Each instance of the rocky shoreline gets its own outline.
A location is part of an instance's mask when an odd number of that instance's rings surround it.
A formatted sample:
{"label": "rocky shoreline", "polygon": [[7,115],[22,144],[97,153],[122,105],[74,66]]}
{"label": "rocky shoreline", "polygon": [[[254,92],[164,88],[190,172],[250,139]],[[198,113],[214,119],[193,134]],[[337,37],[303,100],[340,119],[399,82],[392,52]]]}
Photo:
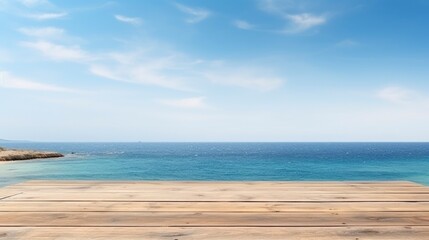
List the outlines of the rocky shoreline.
{"label": "rocky shoreline", "polygon": [[3,161],[16,161],[25,160],[38,159],[51,158],[55,158],[64,157],[64,155],[60,153],[52,152],[46,152],[27,150],[8,149],[2,148],[0,146],[0,162]]}

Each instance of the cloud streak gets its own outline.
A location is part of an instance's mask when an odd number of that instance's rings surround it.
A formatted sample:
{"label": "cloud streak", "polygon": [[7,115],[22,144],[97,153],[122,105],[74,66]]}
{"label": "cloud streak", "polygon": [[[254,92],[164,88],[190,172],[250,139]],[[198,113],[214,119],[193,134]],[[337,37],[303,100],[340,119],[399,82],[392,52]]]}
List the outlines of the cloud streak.
{"label": "cloud streak", "polygon": [[83,50],[78,46],[67,46],[51,43],[53,42],[39,40],[41,41],[29,42],[22,42],[21,45],[38,51],[43,55],[49,58],[54,60],[79,61],[85,61],[91,59],[90,55]]}
{"label": "cloud streak", "polygon": [[92,64],[90,67],[90,72],[97,76],[113,80],[134,83],[152,85],[182,91],[195,91],[191,84],[203,81],[210,82],[220,85],[238,87],[265,92],[274,90],[281,87],[284,83],[284,79],[277,77],[263,69],[235,66],[237,67],[229,67],[235,64],[213,64],[213,62],[200,60],[200,61],[193,60],[185,57],[172,55],[160,56],[146,53],[119,53],[111,54],[107,57],[111,61]]}
{"label": "cloud streak", "polygon": [[299,32],[305,31],[311,28],[325,24],[327,22],[327,18],[323,16],[317,16],[312,14],[306,13],[301,13],[303,14],[299,14],[287,15],[287,19],[289,19],[291,23],[291,27],[290,28],[286,28],[284,32],[288,33]]}
{"label": "cloud streak", "polygon": [[186,22],[191,23],[191,24],[200,22],[208,18],[211,14],[211,12],[207,10],[198,8],[194,8],[180,4],[176,4],[176,7],[181,11],[189,15],[189,16],[186,20]]}
{"label": "cloud streak", "polygon": [[382,89],[377,92],[377,97],[385,101],[393,103],[402,103],[406,102],[410,100],[414,97],[415,93],[414,91],[405,88],[390,86],[392,87],[386,87]]}
{"label": "cloud streak", "polygon": [[246,21],[242,20],[237,20],[233,22],[233,25],[238,28],[241,29],[245,30],[249,30],[254,28],[254,25],[251,24]]}
{"label": "cloud streak", "polygon": [[0,71],[0,87],[3,88],[17,89],[30,90],[40,91],[59,92],[75,92],[77,91],[71,89],[57,86],[48,84],[41,83],[17,77],[5,71]]}
{"label": "cloud streak", "polygon": [[166,99],[160,100],[160,103],[172,107],[180,108],[193,109],[201,109],[206,107],[205,98],[206,97],[191,97],[193,98],[173,99]]}
{"label": "cloud streak", "polygon": [[273,31],[276,32],[286,34],[292,34],[304,32],[319,26],[326,24],[328,22],[328,18],[326,14],[317,14],[309,12],[308,6],[307,2],[303,1],[297,1],[291,0],[287,1],[265,0],[261,0],[259,5],[261,10],[263,11],[281,18],[284,22],[285,26],[282,30]]}
{"label": "cloud streak", "polygon": [[[21,46],[27,47],[36,51],[47,58],[57,61],[70,61],[85,65],[92,75],[107,79],[129,83],[156,86],[179,91],[192,92],[196,92],[195,85],[199,85],[204,81],[226,86],[232,86],[261,91],[270,91],[280,87],[284,84],[284,79],[277,77],[263,69],[257,68],[246,67],[242,64],[226,63],[196,59],[180,53],[168,51],[155,47],[145,50],[131,49],[127,52],[108,52],[94,53],[88,52],[77,45],[62,45],[44,39],[40,40],[21,42]],[[59,29],[53,28],[33,28],[31,29],[20,29],[21,32],[31,36],[38,36],[55,35],[63,31]]]}
{"label": "cloud streak", "polygon": [[59,12],[55,13],[47,13],[31,14],[26,16],[29,18],[30,18],[41,21],[46,20],[50,20],[59,19],[64,17],[68,15],[68,13],[64,12]]}
{"label": "cloud streak", "polygon": [[23,34],[29,36],[39,38],[58,38],[62,36],[64,34],[65,30],[60,28],[52,27],[45,27],[41,28],[19,28],[18,31]]}
{"label": "cloud streak", "polygon": [[121,22],[133,25],[140,25],[142,22],[143,21],[139,18],[133,17],[129,17],[122,15],[114,15],[115,19]]}
{"label": "cloud streak", "polygon": [[94,64],[89,67],[89,71],[94,75],[107,79],[131,83],[138,84],[143,84],[156,86],[181,91],[191,91],[191,89],[183,82],[181,78],[167,73],[170,70],[169,63],[162,64],[158,66],[154,66],[152,62],[148,61],[139,61],[133,64],[121,64],[120,62],[106,63]]}

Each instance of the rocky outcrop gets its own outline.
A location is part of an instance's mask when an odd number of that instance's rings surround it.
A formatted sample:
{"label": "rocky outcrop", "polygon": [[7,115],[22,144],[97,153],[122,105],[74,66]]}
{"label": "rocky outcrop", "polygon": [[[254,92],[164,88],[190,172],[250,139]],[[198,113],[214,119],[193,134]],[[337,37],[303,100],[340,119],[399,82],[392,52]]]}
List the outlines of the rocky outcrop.
{"label": "rocky outcrop", "polygon": [[63,157],[64,155],[59,153],[53,152],[45,152],[26,150],[6,149],[0,147],[0,161],[11,161],[28,160],[35,159],[50,158],[54,158]]}

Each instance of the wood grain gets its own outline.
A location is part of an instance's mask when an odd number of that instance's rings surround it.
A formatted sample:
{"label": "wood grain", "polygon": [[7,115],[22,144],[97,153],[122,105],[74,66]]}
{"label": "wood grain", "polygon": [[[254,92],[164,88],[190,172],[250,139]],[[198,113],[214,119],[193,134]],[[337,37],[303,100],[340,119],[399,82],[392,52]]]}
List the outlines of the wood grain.
{"label": "wood grain", "polygon": [[380,212],[384,211],[389,212],[429,212],[429,202],[331,202],[315,203],[309,202],[305,203],[299,202],[201,202],[119,202],[97,201],[90,202],[72,201],[51,202],[39,201],[0,201],[0,212],[57,212],[60,210],[64,212],[143,212],[147,211],[154,212],[247,212],[375,212]]}
{"label": "wood grain", "polygon": [[21,193],[20,191],[13,191],[5,190],[1,190],[0,193],[0,200],[1,200],[17,195]]}
{"label": "wood grain", "polygon": [[87,240],[91,239],[104,240],[110,240],[114,239],[129,240],[141,239],[148,240],[253,240],[263,240],[267,239],[274,240],[427,240],[429,235],[429,227],[405,226],[407,227],[333,227],[329,228],[317,227],[290,227],[286,228],[280,227],[239,227],[235,228],[227,227],[186,227],[182,228],[172,227],[95,227],[88,228],[71,227],[40,227],[36,228],[32,227],[17,228],[11,227],[0,227],[0,239],[27,239],[45,240],[49,239],[62,240]]}
{"label": "wood grain", "polygon": [[211,186],[209,185],[220,186],[224,185],[231,186],[259,186],[263,187],[270,186],[288,186],[288,185],[305,187],[312,186],[321,186],[325,187],[336,186],[348,186],[352,185],[361,186],[410,186],[423,186],[420,184],[407,181],[108,181],[98,180],[94,181],[80,180],[74,180],[70,181],[66,180],[32,180],[17,185],[23,185],[27,186],[32,185],[40,186],[45,185],[49,186],[56,185],[69,185],[76,186],[101,185],[142,185],[146,186],[150,185],[161,186],[183,186],[187,185],[202,186]]}
{"label": "wood grain", "polygon": [[331,213],[271,213],[267,212],[261,213],[228,213],[224,212],[216,213],[188,212],[173,212],[169,213],[163,212],[18,212],[14,213],[8,212],[3,212],[0,216],[0,226],[71,226],[78,227],[101,226],[148,227],[175,227],[196,226],[241,227],[260,226],[258,227],[280,226],[284,227],[295,226],[323,226],[327,227],[340,226],[404,226],[408,225],[419,226],[429,226],[429,212],[353,212]]}
{"label": "wood grain", "polygon": [[240,239],[253,240],[259,239],[316,240],[429,240],[429,188],[416,183],[401,181],[377,182],[223,182],[115,181],[60,181],[38,180],[12,185],[0,189],[0,239],[72,240],[76,239],[148,239],[189,240],[193,239],[216,240]]}
{"label": "wood grain", "polygon": [[425,202],[429,202],[429,194],[410,194],[406,193],[402,194],[370,194],[355,192],[349,194],[325,192],[321,193],[303,192],[274,192],[270,191],[262,192],[254,192],[250,189],[246,191],[234,192],[217,192],[205,191],[199,192],[189,191],[171,192],[167,191],[139,192],[113,193],[115,192],[88,192],[84,193],[78,192],[54,192],[24,192],[21,194],[7,198],[5,201],[101,201],[149,201],[153,202],[166,201],[176,201],[194,202],[209,201],[214,202],[218,201],[227,202],[233,201],[234,202],[293,202],[359,202],[365,201],[380,202],[395,202],[399,201],[412,202],[416,201]]}
{"label": "wood grain", "polygon": [[158,185],[125,184],[119,185],[106,185],[102,184],[84,185],[69,185],[15,185],[4,188],[6,189],[15,191],[38,192],[50,192],[54,191],[69,192],[125,192],[123,193],[131,192],[176,191],[174,192],[187,191],[200,192],[204,191],[217,192],[237,192],[250,191],[255,192],[260,191],[265,192],[269,191],[280,192],[304,192],[325,193],[329,191],[329,193],[353,193],[357,191],[361,193],[383,194],[388,193],[429,193],[429,188],[422,186],[376,186],[364,185],[332,186],[328,187],[322,186],[304,186],[306,187],[291,185],[263,186],[256,185],[249,187],[238,186],[234,185],[230,186],[220,185],[205,185],[185,184],[180,186]]}

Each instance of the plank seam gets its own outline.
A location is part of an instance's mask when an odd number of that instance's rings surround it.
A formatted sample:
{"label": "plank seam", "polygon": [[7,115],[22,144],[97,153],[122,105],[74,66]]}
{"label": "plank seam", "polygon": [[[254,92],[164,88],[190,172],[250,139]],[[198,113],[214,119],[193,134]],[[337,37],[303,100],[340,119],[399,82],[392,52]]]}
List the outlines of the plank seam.
{"label": "plank seam", "polygon": [[[175,202],[180,203],[184,203],[188,202],[193,203],[248,203],[305,203],[367,203],[371,202],[376,203],[384,203],[382,202],[390,203],[399,202],[396,200],[384,200],[376,201],[378,200],[370,201],[356,201],[352,200],[348,201],[338,201],[334,200],[318,201],[317,200],[313,201],[309,200],[299,201],[271,201],[273,200],[265,201],[238,201],[240,200],[234,201],[176,201],[154,200],[149,201],[147,200],[132,200],[134,201],[126,200],[128,201],[120,200],[114,200],[110,199],[106,200],[95,200],[91,199],[81,200],[42,200],[44,199],[34,200],[10,199],[12,200],[6,200],[3,202],[63,202],[110,202],[137,202],[160,203],[171,203]],[[400,201],[403,203],[425,203],[429,202],[429,200],[421,200],[417,201]],[[8,198],[16,195],[5,197]]]}
{"label": "plank seam", "polygon": [[20,192],[20,193],[13,194],[5,197],[0,198],[0,201],[5,199],[19,195],[23,193],[24,192]]}
{"label": "plank seam", "polygon": [[228,225],[179,225],[172,224],[174,225],[149,225],[145,226],[139,225],[81,225],[0,225],[0,228],[20,227],[27,228],[25,227],[38,228],[59,228],[68,227],[72,228],[76,227],[83,228],[92,228],[96,227],[105,228],[122,228],[126,227],[133,228],[150,228],[157,227],[161,228],[176,227],[203,228],[264,228],[307,228],[311,227],[318,228],[337,228],[342,227],[346,228],[355,227],[362,227],[360,228],[369,227],[429,227],[429,225],[414,225],[410,224],[396,225],[376,225],[378,224],[370,225],[339,224],[335,225],[282,225],[232,225],[234,226]]}

